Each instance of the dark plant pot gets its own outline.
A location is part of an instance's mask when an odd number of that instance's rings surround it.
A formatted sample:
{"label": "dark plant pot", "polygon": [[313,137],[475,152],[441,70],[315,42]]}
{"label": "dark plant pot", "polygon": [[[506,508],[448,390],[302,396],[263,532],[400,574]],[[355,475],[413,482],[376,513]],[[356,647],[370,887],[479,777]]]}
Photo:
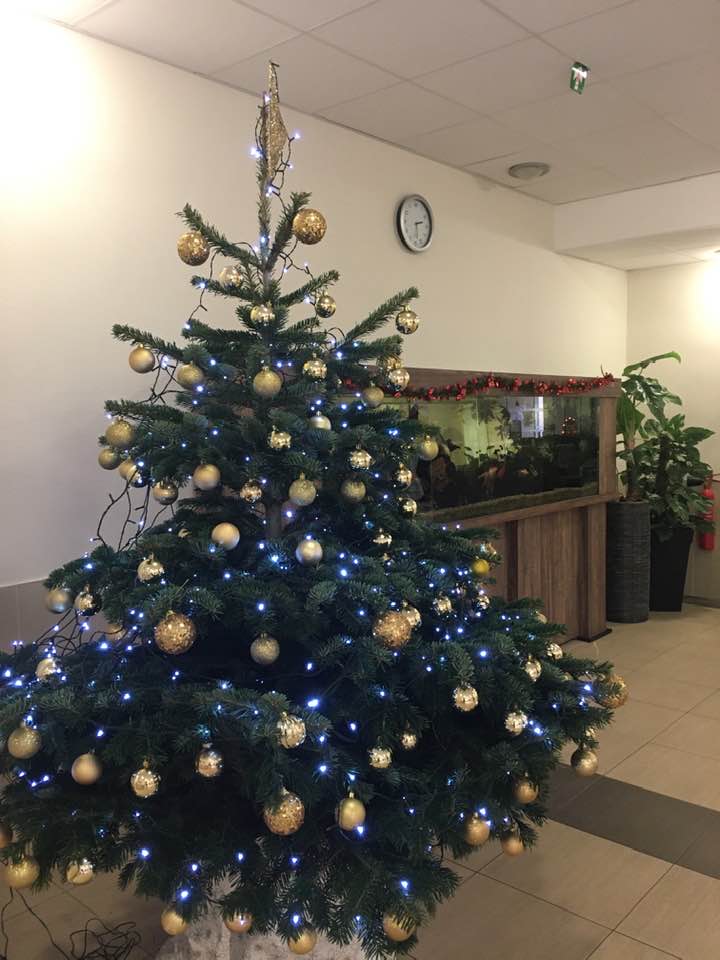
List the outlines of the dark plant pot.
{"label": "dark plant pot", "polygon": [[682,606],[690,547],[693,540],[693,530],[688,527],[677,527],[669,539],[661,541],[653,531],[651,539],[650,610],[677,612],[682,611]]}
{"label": "dark plant pot", "polygon": [[631,623],[647,621],[649,614],[650,567],[650,521],[649,506],[646,502],[621,501],[608,503],[607,508],[606,600],[606,616],[609,621]]}

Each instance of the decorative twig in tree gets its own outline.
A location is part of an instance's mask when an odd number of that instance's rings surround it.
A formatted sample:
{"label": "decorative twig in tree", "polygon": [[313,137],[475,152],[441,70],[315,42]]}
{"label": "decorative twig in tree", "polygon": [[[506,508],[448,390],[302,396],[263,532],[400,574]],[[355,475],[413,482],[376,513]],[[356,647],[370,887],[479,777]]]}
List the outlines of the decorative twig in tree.
{"label": "decorative twig in tree", "polygon": [[[416,519],[408,459],[438,454],[432,431],[383,404],[383,391],[401,391],[409,378],[400,360],[402,335],[372,338],[389,320],[412,333],[418,324],[406,322],[416,289],[399,292],[346,332],[324,329],[320,319],[341,319],[347,308],[329,293],[338,273],[315,274],[296,262],[297,250],[324,240],[326,220],[303,193],[283,194],[291,147],[280,116],[274,67],[256,131],[259,236],[250,244],[230,241],[189,205],[181,213],[187,228],[177,245],[181,260],[210,270],[191,279],[201,296],[176,345],[130,326],[115,326],[114,336],[131,344],[130,367],[153,382],[145,401],[109,401],[100,465],[119,472],[123,483],[107,508],[124,510],[120,541],[112,546],[101,522],[93,551],[48,576],[48,603],[60,620],[41,640],[1,657],[0,727],[8,742],[2,760],[1,837],[7,882],[16,887],[47,884],[56,869],[73,884],[119,869],[121,885],[167,902],[161,925],[175,935],[214,910],[236,936],[273,933],[296,954],[308,953],[320,933],[335,944],[359,943],[368,959],[412,951],[418,929],[458,884],[443,855],[461,858],[494,836],[510,856],[532,844],[544,813],[548,777],[565,742],[576,741],[573,765],[583,776],[595,771],[596,732],[625,693],[608,666],[564,655],[535,600],[508,603],[488,597],[484,585],[499,559],[491,545]],[[209,293],[235,302],[238,325],[225,329],[208,324]],[[111,627],[92,629],[101,610]],[[299,273],[300,286],[280,285]]]}

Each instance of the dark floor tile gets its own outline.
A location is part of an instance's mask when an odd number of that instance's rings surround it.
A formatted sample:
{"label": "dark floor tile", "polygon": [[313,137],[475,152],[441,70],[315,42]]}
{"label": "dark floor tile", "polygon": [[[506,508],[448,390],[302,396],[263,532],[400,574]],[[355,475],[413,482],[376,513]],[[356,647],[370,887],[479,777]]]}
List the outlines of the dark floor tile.
{"label": "dark floor tile", "polygon": [[678,860],[678,865],[705,875],[720,879],[720,814],[684,852]]}
{"label": "dark floor tile", "polygon": [[562,817],[557,814],[561,809],[591,788],[596,784],[599,778],[583,778],[576,775],[570,767],[565,764],[559,764],[551,774],[549,785],[548,814],[551,819],[562,821]]}

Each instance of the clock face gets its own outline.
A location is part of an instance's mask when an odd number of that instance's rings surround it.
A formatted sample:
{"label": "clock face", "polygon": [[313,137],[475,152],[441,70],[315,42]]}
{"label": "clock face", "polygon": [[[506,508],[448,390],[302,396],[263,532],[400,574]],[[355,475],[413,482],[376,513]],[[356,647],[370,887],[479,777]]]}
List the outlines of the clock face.
{"label": "clock face", "polygon": [[421,252],[428,248],[431,242],[433,233],[433,221],[432,212],[428,201],[418,195],[411,195],[404,198],[398,206],[396,219],[398,234],[403,244],[412,252]]}

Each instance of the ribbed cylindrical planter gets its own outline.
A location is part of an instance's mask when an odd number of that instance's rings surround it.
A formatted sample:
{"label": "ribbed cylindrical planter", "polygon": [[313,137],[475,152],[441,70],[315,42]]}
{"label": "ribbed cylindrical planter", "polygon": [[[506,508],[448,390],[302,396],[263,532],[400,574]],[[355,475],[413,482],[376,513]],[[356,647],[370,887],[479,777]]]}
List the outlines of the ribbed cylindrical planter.
{"label": "ribbed cylindrical planter", "polygon": [[614,622],[633,623],[647,621],[649,614],[650,577],[650,516],[648,503],[631,501],[608,502],[607,511],[606,613],[607,619]]}
{"label": "ribbed cylindrical planter", "polygon": [[690,527],[678,527],[669,539],[661,540],[653,532],[651,541],[650,609],[654,611],[680,612],[682,607],[689,555],[694,533]]}
{"label": "ribbed cylindrical planter", "polygon": [[[230,933],[217,916],[208,916],[206,919],[193,923],[185,934],[169,938],[156,955],[156,960],[292,960],[293,956],[286,943],[276,936],[255,936],[251,934]],[[309,957],[313,960],[364,960],[361,948],[357,942],[345,947],[337,947],[323,937],[319,937],[317,944]]]}

